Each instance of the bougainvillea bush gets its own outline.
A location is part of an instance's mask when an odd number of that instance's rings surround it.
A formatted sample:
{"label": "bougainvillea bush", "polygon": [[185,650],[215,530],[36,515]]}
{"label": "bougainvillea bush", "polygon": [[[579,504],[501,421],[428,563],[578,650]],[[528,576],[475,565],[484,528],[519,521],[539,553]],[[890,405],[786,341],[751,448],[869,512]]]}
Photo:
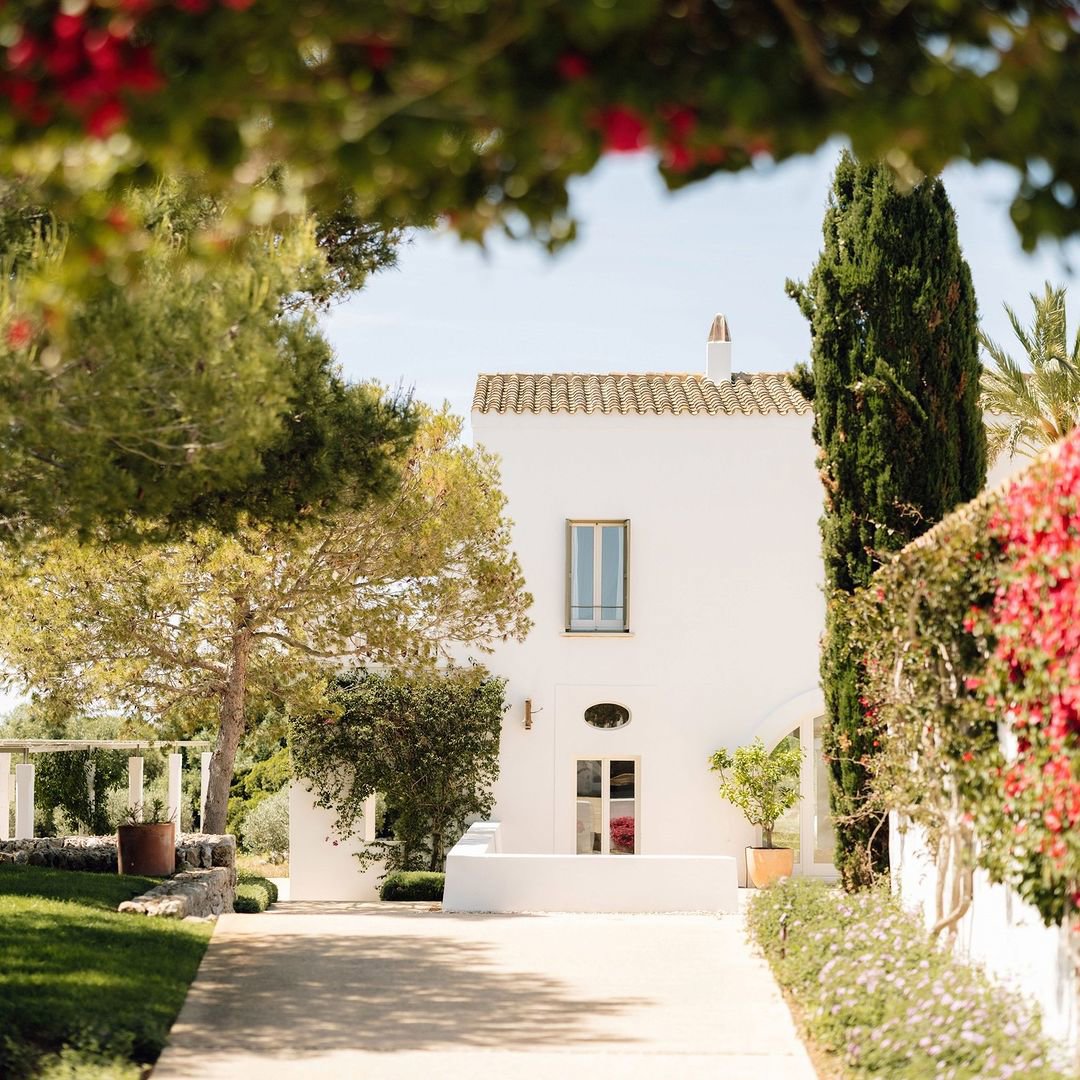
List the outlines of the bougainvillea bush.
{"label": "bougainvillea bush", "polygon": [[885,744],[874,790],[884,806],[925,828],[932,847],[943,839],[952,845],[950,874],[961,881],[952,905],[939,914],[963,913],[972,898],[962,876],[978,865],[1036,906],[1047,924],[1062,924],[1080,907],[1080,531],[1080,435],[1066,439],[1004,489],[979,498],[902,552],[852,603],[852,621],[873,682],[864,706],[867,722]]}
{"label": "bougainvillea bush", "polygon": [[919,920],[880,887],[851,895],[824,883],[790,879],[754,895],[748,915],[749,931],[768,959],[779,982],[794,995],[811,1037],[853,1077],[921,1078],[1063,1080],[1066,1075],[1055,1067],[1055,1049],[1040,1033],[1038,1017],[1022,999],[992,982],[979,970],[957,960],[929,936]]}
{"label": "bougainvillea bush", "polygon": [[[671,185],[809,151],[841,132],[866,159],[886,158],[908,182],[921,170],[934,175],[953,157],[1006,160],[1024,175],[1012,216],[1028,244],[1044,233],[1074,231],[1080,223],[1075,156],[1078,36],[1072,6],[1040,0],[882,3],[842,0],[808,6],[740,0],[672,4],[658,0],[553,3],[549,0],[471,0],[467,2],[291,0],[22,0],[0,5],[0,168],[49,185],[54,199],[76,198],[92,219],[107,220],[110,198],[133,182],[152,185],[171,171],[200,172],[212,186],[248,194],[254,219],[286,203],[260,185],[269,163],[288,161],[293,191],[333,198],[351,188],[377,216],[419,220],[441,213],[463,234],[477,236],[491,225],[529,232],[553,246],[570,238],[566,182],[594,168],[602,152],[653,149]],[[1038,123],[1049,100],[1055,103],[1054,139]]]}
{"label": "bougainvillea bush", "polygon": [[966,626],[994,642],[979,691],[986,712],[1001,718],[1006,729],[1006,761],[997,776],[998,798],[994,801],[983,837],[986,862],[995,876],[1011,881],[1048,921],[1060,923],[1078,907],[1080,870],[1080,632],[1080,432],[1058,445],[1057,452],[1039,461],[1009,488],[989,523],[1003,554],[998,586],[989,605],[973,608]]}

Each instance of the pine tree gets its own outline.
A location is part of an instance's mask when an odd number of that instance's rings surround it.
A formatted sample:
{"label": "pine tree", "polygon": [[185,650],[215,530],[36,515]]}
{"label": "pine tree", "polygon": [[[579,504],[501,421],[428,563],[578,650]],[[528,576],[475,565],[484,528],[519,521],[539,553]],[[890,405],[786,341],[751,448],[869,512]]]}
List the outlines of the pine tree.
{"label": "pine tree", "polygon": [[869,796],[870,761],[877,741],[872,706],[863,696],[861,664],[848,642],[845,597],[867,584],[885,554],[898,550],[984,486],[986,466],[986,439],[980,406],[976,303],[970,273],[959,247],[953,211],[941,180],[927,179],[903,193],[886,165],[859,163],[845,151],[838,164],[823,225],[824,247],[806,285],[788,282],[787,289],[811,324],[812,365],[799,373],[801,388],[814,401],[814,432],[826,501],[821,526],[827,608],[821,667],[827,722],[825,749],[831,767],[831,800],[837,835],[836,864],[848,889],[863,886],[888,865],[888,830]]}

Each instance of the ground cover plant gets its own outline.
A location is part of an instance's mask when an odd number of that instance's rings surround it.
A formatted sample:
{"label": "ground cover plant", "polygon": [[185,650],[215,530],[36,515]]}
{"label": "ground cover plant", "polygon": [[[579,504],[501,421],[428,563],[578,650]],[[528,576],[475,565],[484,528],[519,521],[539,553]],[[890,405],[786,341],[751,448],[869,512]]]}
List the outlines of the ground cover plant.
{"label": "ground cover plant", "polygon": [[755,894],[748,915],[749,932],[764,952],[780,984],[795,997],[810,1037],[852,1077],[950,1078],[957,1080],[1020,1078],[1027,1080],[1065,1080],[1067,1074],[1056,1067],[1055,1055],[1060,1053],[1040,1032],[1037,1015],[1023,999],[992,982],[983,972],[959,961],[929,935],[919,919],[881,887],[851,895],[822,882],[791,880]]}
{"label": "ground cover plant", "polygon": [[156,1061],[197,969],[210,936],[210,925],[119,914],[116,906],[157,883],[150,879],[6,865],[0,868],[0,1076],[15,1079],[50,1075],[63,1069],[100,1071],[116,1077],[139,1077],[142,1067]]}

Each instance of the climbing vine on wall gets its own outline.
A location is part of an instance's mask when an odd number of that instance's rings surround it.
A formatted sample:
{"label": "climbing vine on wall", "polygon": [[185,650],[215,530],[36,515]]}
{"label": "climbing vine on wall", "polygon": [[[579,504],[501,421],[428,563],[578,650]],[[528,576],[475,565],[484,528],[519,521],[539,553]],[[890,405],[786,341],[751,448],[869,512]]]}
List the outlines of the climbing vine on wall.
{"label": "climbing vine on wall", "polygon": [[993,801],[996,774],[1002,763],[995,717],[977,693],[990,646],[966,618],[973,606],[987,603],[995,588],[994,573],[1001,548],[985,529],[992,505],[980,502],[944,523],[877,573],[872,583],[848,603],[854,648],[865,657],[866,682],[861,705],[876,751],[866,760],[872,776],[871,797],[880,809],[900,812],[903,824],[922,828],[934,857],[937,874],[935,929],[951,935],[971,903],[977,832]]}

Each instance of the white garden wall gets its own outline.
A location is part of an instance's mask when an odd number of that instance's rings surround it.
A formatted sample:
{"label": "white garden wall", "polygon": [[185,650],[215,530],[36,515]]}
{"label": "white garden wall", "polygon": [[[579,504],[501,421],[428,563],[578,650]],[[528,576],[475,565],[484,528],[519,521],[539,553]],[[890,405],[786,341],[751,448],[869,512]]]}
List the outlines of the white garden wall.
{"label": "white garden wall", "polygon": [[727,856],[647,855],[606,855],[592,856],[501,853],[498,822],[475,823],[447,857],[443,910],[454,912],[620,912],[624,913],[705,911],[731,913],[738,911],[738,892],[735,859]]}
{"label": "white garden wall", "polygon": [[316,806],[311,792],[302,783],[292,782],[289,793],[290,833],[290,888],[289,897],[291,901],[369,901],[378,899],[379,880],[386,870],[380,861],[362,872],[356,854],[361,850],[366,840],[374,839],[374,798],[366,804],[367,818],[361,824],[364,838],[340,839],[334,831],[335,814]]}
{"label": "white garden wall", "polygon": [[[1045,926],[1037,910],[1005,887],[991,883],[982,871],[975,875],[973,904],[960,924],[956,947],[962,957],[981,965],[995,977],[1030,997],[1041,1007],[1046,1033],[1072,1047],[1078,1039],[1077,982],[1063,930]],[[905,906],[924,913],[928,927],[934,923],[934,891],[936,877],[932,859],[919,830],[911,825],[901,832],[895,813],[890,823],[890,854],[893,885]]]}

